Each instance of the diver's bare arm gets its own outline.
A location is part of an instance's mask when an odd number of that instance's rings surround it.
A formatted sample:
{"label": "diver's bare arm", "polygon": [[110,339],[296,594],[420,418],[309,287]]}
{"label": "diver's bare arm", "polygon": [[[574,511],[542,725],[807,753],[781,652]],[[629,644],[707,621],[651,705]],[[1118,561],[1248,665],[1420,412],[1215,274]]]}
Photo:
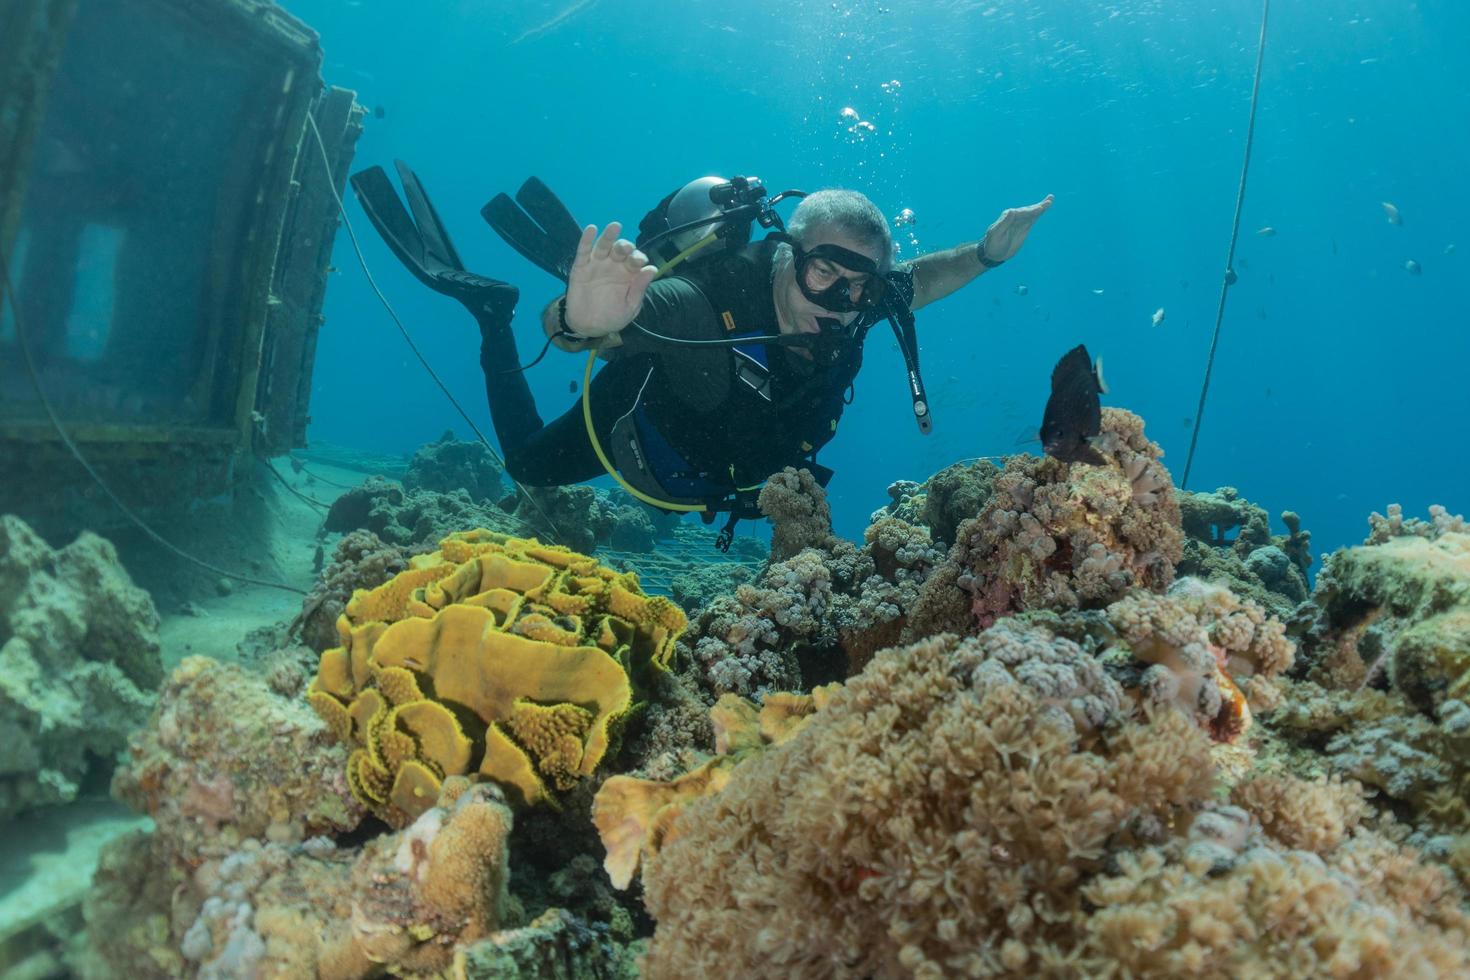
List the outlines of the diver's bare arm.
{"label": "diver's bare arm", "polygon": [[911,308],[915,310],[952,294],[988,270],[979,260],[977,252],[978,242],[971,242],[947,250],[926,254],[915,259],[910,265],[914,283],[914,300]]}
{"label": "diver's bare arm", "polygon": [[997,264],[1013,257],[1020,249],[1035,222],[1052,204],[1054,197],[1049,195],[1041,201],[1026,207],[1006,209],[989,227],[980,243],[969,243],[946,251],[920,257],[913,262],[915,297],[913,305],[915,309],[946,296],[972,281],[987,269],[980,256],[980,247],[991,264]]}

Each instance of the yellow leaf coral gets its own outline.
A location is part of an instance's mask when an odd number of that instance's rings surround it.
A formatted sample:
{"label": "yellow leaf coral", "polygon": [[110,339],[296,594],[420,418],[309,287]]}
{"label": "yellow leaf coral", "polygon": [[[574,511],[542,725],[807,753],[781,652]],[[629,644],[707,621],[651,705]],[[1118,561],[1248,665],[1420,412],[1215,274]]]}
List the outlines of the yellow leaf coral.
{"label": "yellow leaf coral", "polygon": [[593,772],[610,747],[610,725],[633,705],[633,678],[665,668],[687,619],[668,599],[643,595],[635,575],[615,572],[566,549],[480,530],[446,537],[437,553],[415,557],[406,571],[377,589],[356,593],[337,624],[344,645],[325,652],[307,698],[337,736],[358,743],[348,762],[348,782],[355,795],[393,826],[405,826],[432,804],[445,777],[472,774],[501,783],[528,803],[554,800],[552,790],[566,790]]}

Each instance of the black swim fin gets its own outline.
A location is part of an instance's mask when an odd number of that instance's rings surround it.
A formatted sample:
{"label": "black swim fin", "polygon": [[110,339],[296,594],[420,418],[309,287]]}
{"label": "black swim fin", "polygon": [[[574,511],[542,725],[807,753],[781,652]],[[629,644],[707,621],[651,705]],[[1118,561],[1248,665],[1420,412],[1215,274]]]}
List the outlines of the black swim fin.
{"label": "black swim fin", "polygon": [[547,186],[537,178],[531,177],[521,186],[514,199],[503,193],[497,195],[481,209],[482,216],[501,237],[526,259],[563,282],[567,281],[581,235],[581,228],[568,210]]}
{"label": "black swim fin", "polygon": [[489,310],[507,311],[514,306],[519,293],[514,286],[466,271],[442,221],[415,173],[403,161],[395,161],[408,209],[402,203],[385,171],[376,165],[352,175],[350,182],[364,211],[383,240],[409,271],[429,288],[459,301],[477,315]]}

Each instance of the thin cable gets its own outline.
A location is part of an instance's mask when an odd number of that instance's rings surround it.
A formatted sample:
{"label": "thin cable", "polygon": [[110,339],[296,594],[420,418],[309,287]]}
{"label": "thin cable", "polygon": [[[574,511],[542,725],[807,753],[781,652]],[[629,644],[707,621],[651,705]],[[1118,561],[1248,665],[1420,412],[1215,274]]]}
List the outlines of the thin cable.
{"label": "thin cable", "polygon": [[541,362],[549,351],[553,343],[554,337],[548,336],[539,353],[533,360],[524,366],[498,371],[498,374],[505,375],[523,373],[536,366]]}
{"label": "thin cable", "polygon": [[332,506],[317,500],[300,491],[291,485],[269,460],[265,460],[265,465],[276,479],[291,493],[308,504],[329,511]]}
{"label": "thin cable", "polygon": [[1228,291],[1234,280],[1233,259],[1238,239],[1248,168],[1250,161],[1267,32],[1270,0],[1264,0],[1250,108],[1247,134],[1231,234],[1219,297],[1218,308],[1188,452],[1179,488],[1184,491],[1187,487],[1202,421],[1214,362],[1219,342]]}
{"label": "thin cable", "polygon": [[291,458],[295,467],[312,479],[331,487],[346,490],[352,490],[357,488],[357,486],[344,484],[329,480],[310,470],[294,456]]}
{"label": "thin cable", "polygon": [[503,459],[475,424],[421,352],[398,315],[372,275],[352,225],[347,215],[343,201],[336,188],[335,177],[327,150],[312,113],[307,111],[306,118],[315,138],[327,175],[327,186],[337,206],[339,214],[361,268],[370,286],[415,356],[480,442],[484,446],[524,497],[529,500],[554,534],[561,540],[566,540],[550,517],[528,490],[512,477]]}
{"label": "thin cable", "polygon": [[36,369],[9,272],[8,257],[0,247],[0,286],[10,305],[14,321],[16,338],[33,388],[58,436],[70,453],[93,481],[121,512],[151,540],[176,556],[221,577],[307,596],[307,591],[292,586],[231,572],[189,554],[163,538],[129,508],[85,459],[65,429],[45,392]]}

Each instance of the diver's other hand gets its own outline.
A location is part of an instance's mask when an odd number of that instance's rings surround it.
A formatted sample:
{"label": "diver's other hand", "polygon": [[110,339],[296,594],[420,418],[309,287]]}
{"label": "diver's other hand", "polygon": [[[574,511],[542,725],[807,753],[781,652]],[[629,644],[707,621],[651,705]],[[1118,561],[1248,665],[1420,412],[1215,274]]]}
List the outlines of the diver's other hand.
{"label": "diver's other hand", "polygon": [[1032,227],[1039,218],[1053,204],[1054,196],[1049,193],[1042,201],[1029,206],[1006,209],[988,228],[983,239],[985,257],[996,264],[1010,259],[1019,251]]}
{"label": "diver's other hand", "polygon": [[598,236],[596,225],[588,225],[583,231],[569,276],[566,297],[566,322],[574,332],[587,337],[600,337],[619,332],[630,323],[641,307],[646,289],[658,271],[631,242],[618,238],[621,228],[620,222],[610,222]]}

